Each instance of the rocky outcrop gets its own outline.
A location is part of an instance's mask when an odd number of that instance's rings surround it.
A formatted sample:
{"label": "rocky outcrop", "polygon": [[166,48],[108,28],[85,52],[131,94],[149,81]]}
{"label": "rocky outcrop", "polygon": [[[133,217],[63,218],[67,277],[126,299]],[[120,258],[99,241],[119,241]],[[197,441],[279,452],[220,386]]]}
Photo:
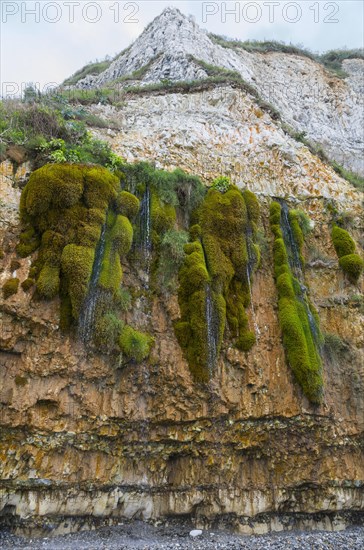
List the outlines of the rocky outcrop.
{"label": "rocky outcrop", "polygon": [[362,78],[364,63],[363,59],[352,59],[343,61],[343,68],[348,76],[344,79],[339,78],[325,69],[322,65],[305,56],[274,52],[268,53],[251,53],[243,49],[229,49],[214,43],[207,33],[199,28],[193,19],[185,17],[177,8],[166,8],[145,30],[126,52],[117,57],[107,70],[99,75],[79,82],[77,86],[83,88],[101,87],[147,66],[147,70],[139,82],[140,85],[162,81],[199,80],[207,77],[207,72],[192,60],[191,56],[212,65],[235,71],[247,82],[253,85],[263,99],[273,104],[280,112],[284,120],[298,132],[304,132],[310,140],[320,143],[330,157],[355,172],[364,175],[364,167],[362,159],[363,143],[362,127],[364,123],[362,106],[363,100]]}

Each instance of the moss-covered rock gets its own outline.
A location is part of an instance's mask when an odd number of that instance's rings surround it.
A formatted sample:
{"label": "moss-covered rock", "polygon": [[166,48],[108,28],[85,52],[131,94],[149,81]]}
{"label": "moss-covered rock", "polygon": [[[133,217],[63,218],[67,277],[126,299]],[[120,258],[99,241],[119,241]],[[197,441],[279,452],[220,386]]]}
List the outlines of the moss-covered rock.
{"label": "moss-covered rock", "polygon": [[37,280],[37,289],[40,296],[47,299],[53,299],[58,295],[60,287],[60,268],[51,265],[45,264],[41,270],[39,276]]}
{"label": "moss-covered rock", "polygon": [[140,332],[136,330],[129,326],[125,326],[121,331],[119,339],[119,344],[120,348],[127,358],[136,362],[140,362],[147,358],[150,352],[153,343],[153,339],[148,335]]}
{"label": "moss-covered rock", "polygon": [[[248,351],[255,342],[255,336],[249,330],[249,324],[245,309],[249,306],[250,298],[248,282],[248,264],[254,267],[258,266],[260,254],[253,241],[247,243],[247,228],[251,228],[250,235],[255,234],[251,224],[259,221],[259,203],[252,193],[246,192],[249,212],[242,193],[230,183],[220,191],[214,187],[209,190],[195,216],[196,224],[191,227],[190,234],[193,241],[185,246],[186,257],[179,273],[180,288],[178,293],[182,319],[175,324],[175,331],[181,346],[184,350],[193,376],[198,382],[205,382],[209,379],[211,367],[211,352],[208,348],[208,331],[213,331],[218,356],[223,338],[227,319],[232,337],[239,348]],[[209,288],[209,301],[212,302],[212,318],[207,319],[207,292]],[[251,251],[251,259],[248,254],[248,243]]]}
{"label": "moss-covered rock", "polygon": [[331,234],[332,239],[334,247],[338,257],[346,256],[355,253],[355,249],[356,247],[355,242],[350,235],[346,230],[341,228],[334,224]]}
{"label": "moss-covered rock", "polygon": [[[285,243],[282,237],[282,232],[277,228],[281,218],[281,207],[279,203],[273,202],[270,207],[270,218],[271,228],[275,238],[273,247],[275,276],[278,293],[279,323],[281,327],[283,342],[287,359],[297,381],[300,385],[304,393],[312,403],[321,403],[323,391],[323,384],[321,360],[317,348],[308,317],[307,310],[313,308],[312,304],[304,303],[299,282],[294,279],[290,267]],[[298,246],[303,243],[302,233],[296,216],[289,215],[291,227],[294,237],[298,239]]]}
{"label": "moss-covered rock", "polygon": [[355,253],[356,247],[355,242],[347,231],[334,224],[331,235],[335,250],[339,259],[339,264],[341,268],[347,276],[350,282],[356,284],[363,270],[364,263],[362,258],[357,254]]}
{"label": "moss-covered rock", "polygon": [[138,213],[140,206],[140,202],[138,198],[134,195],[126,191],[121,191],[117,196],[115,203],[115,209],[117,213],[127,217],[131,220],[135,218]]}
{"label": "moss-covered rock", "polygon": [[93,264],[95,255],[95,249],[84,247],[73,244],[68,244],[63,250],[61,260],[62,272],[68,283],[68,291],[72,306],[72,312],[74,319],[78,319],[82,304],[86,296],[89,282],[91,277]]}
{"label": "moss-covered rock", "polygon": [[362,258],[357,254],[351,254],[343,256],[339,259],[339,264],[342,269],[345,273],[350,281],[354,284],[356,284],[360,276],[363,271],[364,266],[364,262]]}
{"label": "moss-covered rock", "polygon": [[26,278],[21,284],[22,289],[26,292],[35,285],[35,280],[31,278]]}
{"label": "moss-covered rock", "polygon": [[19,279],[17,278],[10,278],[3,284],[2,291],[4,299],[7,299],[18,292],[19,283]]}

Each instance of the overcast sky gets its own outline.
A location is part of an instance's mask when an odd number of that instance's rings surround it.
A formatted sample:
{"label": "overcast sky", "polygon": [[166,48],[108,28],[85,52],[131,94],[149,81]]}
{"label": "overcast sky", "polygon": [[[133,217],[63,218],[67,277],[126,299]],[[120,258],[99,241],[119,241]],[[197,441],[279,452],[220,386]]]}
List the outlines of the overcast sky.
{"label": "overcast sky", "polygon": [[[39,83],[42,87],[48,83],[59,83],[89,62],[119,53],[138,37],[145,26],[167,6],[176,6],[186,15],[192,14],[200,26],[215,33],[241,39],[271,39],[302,45],[316,52],[321,52],[344,47],[353,48],[363,47],[363,23],[364,13],[362,0],[348,0],[335,2],[307,0],[294,2],[273,0],[265,0],[233,2],[206,2],[181,0],[137,1],[104,0],[93,2],[89,0],[44,0],[40,1],[1,0],[1,83],[15,83],[18,87],[29,82]],[[230,13],[224,14],[224,5]]]}

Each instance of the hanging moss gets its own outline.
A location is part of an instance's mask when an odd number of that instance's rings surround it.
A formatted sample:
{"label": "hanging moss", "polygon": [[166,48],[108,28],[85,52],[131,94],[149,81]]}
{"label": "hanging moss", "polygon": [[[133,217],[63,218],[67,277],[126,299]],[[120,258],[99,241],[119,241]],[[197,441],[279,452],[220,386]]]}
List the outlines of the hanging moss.
{"label": "hanging moss", "polygon": [[140,206],[140,202],[138,198],[134,195],[126,191],[121,191],[117,196],[115,203],[115,209],[117,213],[127,217],[131,220],[135,218],[138,213]]}
{"label": "hanging moss", "polygon": [[118,215],[115,220],[111,229],[110,237],[113,245],[113,249],[116,250],[121,257],[126,255],[130,251],[133,240],[133,228],[128,218],[122,215]]}
{"label": "hanging moss", "polygon": [[97,349],[101,352],[106,353],[110,352],[114,348],[118,341],[118,338],[123,328],[123,323],[112,313],[107,313],[97,320],[94,333],[94,343]]}
{"label": "hanging moss", "polygon": [[39,276],[37,280],[37,289],[40,296],[47,299],[53,299],[58,295],[60,287],[60,268],[45,264],[40,272]]}
{"label": "hanging moss", "polygon": [[160,236],[161,235],[174,226],[176,219],[176,212],[174,206],[169,204],[163,203],[160,199],[155,189],[153,189],[151,193],[151,218],[153,230]]}
{"label": "hanging moss", "polygon": [[254,225],[255,228],[259,222],[260,218],[260,205],[258,200],[255,194],[246,188],[242,193],[247,210],[248,216],[250,220]]}
{"label": "hanging moss", "polygon": [[122,330],[119,339],[119,344],[120,348],[127,358],[135,361],[140,362],[147,358],[150,352],[153,343],[153,339],[149,336],[138,331],[129,326],[125,326]]}
{"label": "hanging moss", "polygon": [[62,271],[68,282],[68,290],[72,306],[72,312],[74,319],[78,319],[80,310],[87,293],[88,286],[91,276],[95,253],[94,249],[79,246],[72,244],[68,244],[63,250],[61,261]]}
{"label": "hanging moss", "polygon": [[[273,202],[270,208],[270,220],[272,231],[275,236],[273,248],[275,277],[278,294],[279,319],[287,360],[293,371],[295,378],[310,401],[314,403],[320,403],[322,399],[323,385],[321,361],[308,319],[307,310],[300,296],[301,291],[299,282],[292,276],[285,244],[280,231],[277,231],[277,223],[281,218],[281,207],[279,203]],[[297,216],[289,216],[294,227]],[[296,230],[291,228],[296,239],[297,226]],[[306,303],[307,307],[313,308],[312,304]],[[299,241],[301,238],[299,232],[298,234]],[[314,317],[318,320],[316,312]]]}
{"label": "hanging moss", "polygon": [[[180,285],[178,295],[182,318],[175,325],[175,331],[181,346],[184,350],[193,376],[197,381],[206,382],[209,378],[210,360],[207,339],[207,324],[206,313],[207,289],[209,288],[213,306],[213,319],[209,320],[217,342],[217,357],[219,353],[227,319],[231,335],[234,339],[237,347],[244,351],[250,350],[255,341],[255,335],[249,329],[249,323],[245,308],[249,306],[250,296],[247,277],[249,260],[246,236],[247,230],[250,225],[250,215],[241,192],[229,183],[228,188],[224,185],[222,191],[213,188],[209,190],[194,219],[199,222],[191,227],[190,234],[193,241],[185,246],[186,257],[179,273]],[[255,196],[247,192],[247,198],[251,212],[252,220],[259,221],[259,210]],[[259,250],[251,239],[252,264],[258,266],[260,254]]]}
{"label": "hanging moss", "polygon": [[26,278],[21,284],[22,289],[26,292],[35,285],[35,280],[31,278]]}
{"label": "hanging moss", "polygon": [[354,253],[356,247],[355,242],[347,231],[341,228],[336,225],[334,225],[333,229],[331,234],[334,247],[338,257],[340,258],[343,256],[350,255]]}
{"label": "hanging moss", "polygon": [[339,264],[341,268],[347,276],[350,282],[356,284],[363,270],[364,264],[363,260],[359,255],[355,253],[356,247],[355,242],[347,231],[334,224],[331,235],[335,250],[339,258]]}
{"label": "hanging moss", "polygon": [[339,264],[340,266],[353,284],[356,284],[360,276],[363,271],[364,266],[364,262],[362,258],[357,254],[351,254],[343,256],[339,259]]}
{"label": "hanging moss", "polygon": [[19,283],[19,279],[17,278],[9,278],[3,285],[2,290],[4,299],[7,299],[18,292]]}
{"label": "hanging moss", "polygon": [[100,237],[102,225],[105,221],[106,211],[116,198],[119,180],[107,170],[101,167],[70,164],[47,165],[32,173],[27,184],[23,190],[20,203],[20,211],[22,220],[26,225],[17,248],[18,254],[22,256],[29,255],[39,248],[38,257],[29,275],[30,279],[36,278],[36,284],[39,296],[50,299],[58,295],[62,286],[61,299],[61,326],[65,327],[71,325],[70,316],[76,321],[88,288],[96,247]]}

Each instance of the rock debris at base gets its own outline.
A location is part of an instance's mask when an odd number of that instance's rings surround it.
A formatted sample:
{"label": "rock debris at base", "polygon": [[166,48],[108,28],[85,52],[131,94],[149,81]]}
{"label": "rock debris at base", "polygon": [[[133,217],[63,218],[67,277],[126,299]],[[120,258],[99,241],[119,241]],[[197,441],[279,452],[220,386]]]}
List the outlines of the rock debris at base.
{"label": "rock debris at base", "polygon": [[203,531],[201,535],[195,538],[190,536],[188,530],[163,527],[162,529],[137,522],[137,524],[105,528],[95,531],[87,531],[50,538],[31,538],[27,539],[15,536],[8,533],[0,533],[0,547],[4,550],[28,549],[33,550],[122,550],[269,550],[363,550],[364,546],[364,527],[355,527],[339,532],[292,532],[280,533],[258,536],[240,536],[221,531]]}

